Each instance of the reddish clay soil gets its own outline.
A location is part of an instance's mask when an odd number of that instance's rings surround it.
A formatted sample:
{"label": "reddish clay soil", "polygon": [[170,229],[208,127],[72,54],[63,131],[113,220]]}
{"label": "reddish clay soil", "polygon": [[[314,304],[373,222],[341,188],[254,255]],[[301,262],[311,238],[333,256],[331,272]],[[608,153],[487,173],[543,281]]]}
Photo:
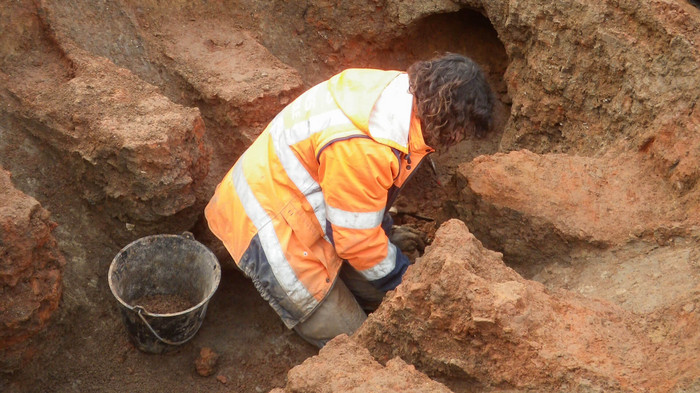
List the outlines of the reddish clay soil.
{"label": "reddish clay soil", "polygon": [[150,313],[163,314],[174,313],[186,310],[196,305],[184,297],[177,294],[166,295],[162,294],[157,294],[155,295],[148,295],[137,299],[130,303],[135,306],[140,306]]}

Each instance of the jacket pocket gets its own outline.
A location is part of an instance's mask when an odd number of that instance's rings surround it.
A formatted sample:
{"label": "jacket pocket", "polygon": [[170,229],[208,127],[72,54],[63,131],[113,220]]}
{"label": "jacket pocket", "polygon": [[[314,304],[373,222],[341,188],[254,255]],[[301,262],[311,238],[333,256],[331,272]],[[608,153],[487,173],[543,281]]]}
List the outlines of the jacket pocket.
{"label": "jacket pocket", "polygon": [[317,241],[323,237],[323,233],[319,224],[318,224],[312,208],[310,206],[307,212],[300,200],[295,199],[291,201],[282,209],[281,214],[296,236],[302,243],[305,247],[310,249]]}

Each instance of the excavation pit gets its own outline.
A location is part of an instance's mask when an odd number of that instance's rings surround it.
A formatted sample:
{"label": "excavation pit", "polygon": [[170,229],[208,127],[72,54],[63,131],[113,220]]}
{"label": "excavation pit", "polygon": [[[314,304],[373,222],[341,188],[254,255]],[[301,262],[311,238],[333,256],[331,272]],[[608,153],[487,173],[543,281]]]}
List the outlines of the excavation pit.
{"label": "excavation pit", "polygon": [[[347,67],[405,68],[412,62],[447,50],[472,56],[483,67],[498,98],[495,129],[484,139],[467,139],[452,149],[433,155],[438,175],[423,165],[396,201],[396,223],[423,229],[433,241],[430,257],[414,255],[433,270],[413,269],[406,286],[387,302],[362,334],[362,347],[340,340],[330,349],[351,348],[367,372],[390,375],[422,375],[444,383],[455,393],[499,389],[682,392],[698,388],[698,278],[699,157],[698,153],[699,12],[687,2],[659,0],[610,4],[603,3],[509,1],[425,2],[328,2],[245,1],[233,4],[180,2],[172,7],[128,0],[116,3],[66,4],[20,1],[0,10],[0,134],[0,165],[12,174],[12,185],[41,204],[58,226],[42,216],[67,264],[31,281],[38,292],[62,272],[63,296],[59,308],[20,302],[22,315],[49,322],[39,333],[28,329],[19,366],[0,377],[2,392],[77,391],[163,391],[258,392],[285,387],[289,370],[319,353],[286,327],[205,228],[201,213],[215,186],[235,160],[275,114],[303,90]],[[113,256],[130,241],[155,233],[178,233],[191,229],[223,263],[221,286],[210,302],[206,320],[195,337],[175,351],[155,357],[139,352],[127,339],[109,289],[107,271]],[[497,367],[507,345],[526,364],[543,363],[557,374],[520,373],[518,367]],[[596,343],[606,342],[609,333],[641,338],[606,361]],[[205,378],[196,373],[195,360],[204,346],[220,355],[214,375]],[[412,315],[411,331],[391,331],[403,305]],[[49,259],[46,238],[19,254]],[[429,281],[439,273],[469,287],[464,290]],[[468,341],[475,357],[466,360],[449,351]],[[607,366],[596,369],[586,365],[583,347]],[[577,328],[591,321],[604,328],[570,333],[565,323]],[[449,233],[448,242],[470,244],[469,248],[440,244],[439,228]],[[548,347],[542,337],[567,337]],[[313,361],[343,357],[329,351]],[[314,378],[298,378],[304,367],[290,381],[310,383]],[[531,342],[515,336],[531,328]],[[477,290],[490,295],[460,298]],[[450,261],[456,255],[475,261]],[[524,309],[539,319],[518,314]],[[496,366],[475,368],[471,362]],[[0,341],[0,352],[12,343]],[[385,358],[400,353],[402,361]]]}

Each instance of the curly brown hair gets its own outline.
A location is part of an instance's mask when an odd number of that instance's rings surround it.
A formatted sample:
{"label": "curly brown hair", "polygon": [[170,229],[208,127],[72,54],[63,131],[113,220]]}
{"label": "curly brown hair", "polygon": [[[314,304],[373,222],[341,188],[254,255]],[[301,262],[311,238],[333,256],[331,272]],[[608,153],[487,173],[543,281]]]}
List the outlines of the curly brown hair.
{"label": "curly brown hair", "polygon": [[427,61],[419,61],[411,65],[407,71],[409,78],[409,90],[416,97],[417,115],[421,122],[425,141],[433,146],[437,144],[448,147],[458,142],[469,134],[480,137],[486,134],[492,128],[494,96],[481,68],[471,59],[462,55],[450,53]]}

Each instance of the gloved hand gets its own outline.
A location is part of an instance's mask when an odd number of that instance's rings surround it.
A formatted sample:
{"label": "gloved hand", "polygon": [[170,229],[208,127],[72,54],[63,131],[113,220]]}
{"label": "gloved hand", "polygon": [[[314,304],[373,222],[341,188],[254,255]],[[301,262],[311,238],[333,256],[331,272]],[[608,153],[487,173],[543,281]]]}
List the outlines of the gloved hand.
{"label": "gloved hand", "polygon": [[391,235],[389,237],[390,241],[406,255],[411,255],[417,252],[421,254],[424,252],[427,241],[427,237],[425,233],[409,226],[405,225],[401,226],[393,226]]}

